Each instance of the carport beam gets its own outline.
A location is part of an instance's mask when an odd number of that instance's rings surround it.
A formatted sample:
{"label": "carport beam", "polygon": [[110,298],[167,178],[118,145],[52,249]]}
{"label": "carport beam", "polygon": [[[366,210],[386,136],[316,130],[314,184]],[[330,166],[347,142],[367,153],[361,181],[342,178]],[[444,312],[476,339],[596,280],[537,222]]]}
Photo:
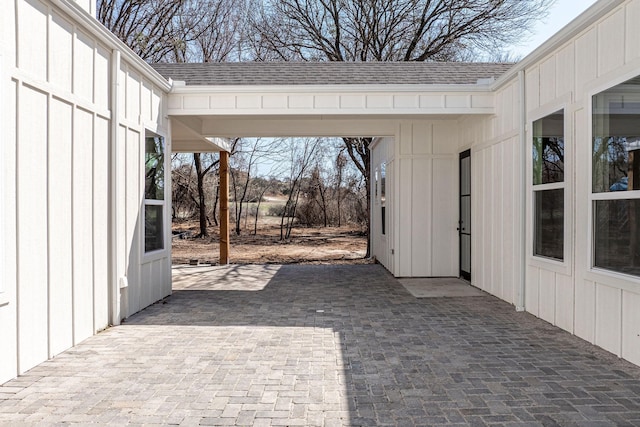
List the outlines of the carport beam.
{"label": "carport beam", "polygon": [[220,256],[219,265],[225,265],[229,264],[229,191],[228,169],[229,165],[229,153],[225,151],[220,151],[220,233]]}

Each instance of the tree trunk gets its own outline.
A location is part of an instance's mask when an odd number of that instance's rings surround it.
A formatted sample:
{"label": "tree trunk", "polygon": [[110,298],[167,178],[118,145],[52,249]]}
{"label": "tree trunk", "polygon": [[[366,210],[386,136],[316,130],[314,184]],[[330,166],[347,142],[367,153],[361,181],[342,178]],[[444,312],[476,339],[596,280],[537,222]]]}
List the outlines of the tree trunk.
{"label": "tree trunk", "polygon": [[215,225],[215,226],[219,226],[218,220],[216,215],[219,198],[220,190],[220,186],[219,184],[216,188],[213,209],[213,221]]}
{"label": "tree trunk", "polygon": [[204,175],[202,172],[202,167],[201,162],[200,153],[194,153],[194,161],[196,169],[197,179],[197,184],[199,211],[199,221],[200,231],[198,237],[205,237],[209,236],[207,228],[206,205],[205,201],[204,184]]}

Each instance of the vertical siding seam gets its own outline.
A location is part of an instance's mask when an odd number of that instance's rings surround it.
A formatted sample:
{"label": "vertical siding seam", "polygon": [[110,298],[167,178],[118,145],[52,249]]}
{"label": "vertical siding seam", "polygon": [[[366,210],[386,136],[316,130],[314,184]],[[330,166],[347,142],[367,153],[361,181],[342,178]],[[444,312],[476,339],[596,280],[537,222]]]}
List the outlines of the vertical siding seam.
{"label": "vertical siding seam", "polygon": [[619,319],[618,319],[620,327],[619,326],[618,340],[619,338],[618,351],[618,357],[622,357],[624,346],[624,317],[623,313],[624,309],[624,290],[619,288],[618,293],[619,315],[618,314]]}
{"label": "vertical siding seam", "polygon": [[[16,96],[15,139],[14,143],[15,147],[15,172],[15,232],[15,269],[16,273],[15,294],[16,308],[15,313],[16,323],[16,376],[20,374],[21,370],[20,345],[20,304],[21,302],[20,287],[21,276],[19,267],[20,263],[20,231],[21,227],[20,214],[20,202],[21,196],[19,190],[20,179],[18,171],[20,156],[17,143],[20,139],[21,134],[20,123],[20,98],[23,91],[21,80],[16,80]],[[18,25],[18,20],[16,16],[16,26]],[[16,14],[17,16],[17,5],[16,7]]]}
{"label": "vertical siding seam", "polygon": [[[49,358],[53,356],[51,351],[52,347],[52,320],[51,297],[52,293],[51,286],[51,261],[50,263],[51,251],[50,220],[50,200],[51,200],[49,175],[50,171],[51,149],[51,116],[52,94],[48,90],[47,97],[47,112],[46,135],[46,153],[45,176],[47,181],[46,198],[46,222],[47,234],[46,238],[47,252],[46,266],[47,288],[47,357]],[[46,51],[45,55],[46,59],[46,83],[51,84],[51,46],[50,42],[51,36],[52,7],[50,5],[47,9],[48,16],[46,22],[47,22],[45,31],[46,35]]]}
{"label": "vertical siding seam", "polygon": [[75,181],[75,175],[73,172],[75,168],[74,152],[76,148],[76,124],[77,106],[74,102],[72,106],[71,127],[71,156],[70,160],[72,173],[70,174],[71,180],[71,210],[70,214],[71,220],[71,283],[71,321],[72,347],[79,343],[76,342],[76,303],[75,299],[76,281],[76,253],[75,236],[77,231],[75,221],[75,211],[76,199],[74,189],[76,184]]}
{"label": "vertical siding seam", "polygon": [[526,115],[527,111],[527,92],[526,87],[527,83],[525,70],[521,70],[518,74],[520,82],[519,89],[520,98],[519,119],[518,127],[520,135],[518,147],[520,152],[520,173],[519,180],[521,197],[518,203],[520,210],[519,218],[520,224],[519,230],[516,228],[514,236],[520,235],[520,246],[518,249],[520,252],[519,261],[519,275],[520,283],[516,305],[516,309],[522,311],[526,311],[527,307],[526,297],[527,289],[527,239],[528,235],[527,216],[527,201],[529,197],[527,183],[527,142],[526,129],[527,119]]}
{"label": "vertical siding seam", "polygon": [[558,286],[558,273],[554,272],[553,275],[554,280],[553,287],[553,299],[554,297],[553,306],[553,324],[554,326],[558,326],[558,301],[559,303],[558,291],[559,287]]}
{"label": "vertical siding seam", "polygon": [[47,231],[46,242],[47,258],[46,256],[47,298],[47,358],[53,357],[51,349],[52,327],[51,315],[52,317],[51,300],[52,291],[51,288],[51,237],[50,221],[51,209],[50,203],[51,197],[51,183],[49,178],[51,155],[51,112],[52,96],[50,92],[47,95],[47,112],[46,135],[46,151],[45,175],[47,181],[45,201],[46,205],[46,225]]}
{"label": "vertical siding seam", "polygon": [[108,140],[109,147],[108,152],[109,165],[108,170],[108,254],[108,304],[109,312],[108,317],[110,325],[117,325],[119,318],[117,298],[119,298],[119,292],[117,266],[118,257],[117,252],[117,199],[116,195],[117,187],[115,181],[117,174],[117,141],[118,143],[117,113],[118,73],[117,74],[119,52],[115,51],[110,51],[109,76],[110,91],[107,102],[110,113],[109,126],[110,134]]}
{"label": "vertical siding seam", "polygon": [[592,343],[596,345],[597,341],[597,334],[598,314],[597,308],[598,302],[598,283],[594,280],[592,285],[593,299],[592,305],[593,319],[593,323],[591,327],[592,329]]}
{"label": "vertical siding seam", "polygon": [[[96,282],[96,267],[95,246],[96,242],[95,235],[95,201],[97,196],[95,191],[96,179],[96,172],[95,161],[96,151],[95,147],[96,141],[96,113],[92,112],[92,135],[90,147],[91,149],[91,175],[92,179],[91,204],[91,237],[90,235],[91,244],[92,274],[91,272],[92,281],[91,285],[92,303],[91,315],[92,319],[92,334],[96,334],[96,320],[95,322],[96,310],[95,290]],[[95,77],[93,86],[95,92]],[[94,63],[95,61],[95,54],[94,56]]]}
{"label": "vertical siding seam", "polygon": [[11,65],[16,67],[14,68],[20,69],[21,59],[21,50],[19,49],[20,41],[20,36],[19,38],[20,30],[20,21],[19,17],[20,15],[19,6],[20,2],[19,0],[15,0],[14,5],[14,20],[15,26],[14,30],[15,44],[15,63]]}

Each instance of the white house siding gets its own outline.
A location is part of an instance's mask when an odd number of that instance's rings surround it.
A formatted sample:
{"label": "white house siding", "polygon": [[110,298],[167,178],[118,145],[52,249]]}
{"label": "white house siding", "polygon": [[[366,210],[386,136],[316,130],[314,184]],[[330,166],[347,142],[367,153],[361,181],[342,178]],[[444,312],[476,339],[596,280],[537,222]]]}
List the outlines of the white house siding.
{"label": "white house siding", "polygon": [[[170,239],[166,238],[164,250],[150,256],[144,254],[144,178],[145,134],[147,130],[164,137],[166,144],[165,171],[169,168],[170,141],[168,137],[168,122],[162,107],[167,96],[127,62],[123,61],[118,69],[117,83],[119,92],[117,109],[118,125],[118,136],[116,142],[116,191],[120,196],[116,205],[116,229],[117,248],[116,275],[119,280],[124,277],[128,286],[122,289],[119,303],[122,308],[121,317],[126,317],[137,312],[171,293],[171,280]],[[165,229],[170,231],[170,192],[168,187],[165,191],[166,202],[165,217]]]}
{"label": "white house siding", "polygon": [[[566,255],[564,263],[556,263],[532,257],[531,182],[527,187],[528,224],[527,241],[528,252],[526,271],[526,309],[531,313],[636,364],[640,363],[640,279],[591,270],[590,170],[591,164],[591,96],[640,74],[640,43],[636,25],[640,20],[640,0],[623,2],[586,29],[541,59],[526,68],[527,123],[563,108],[565,112],[565,179],[568,198],[565,211],[568,216],[564,226],[570,231],[565,239]],[[530,143],[531,134],[527,132],[527,147]]]}
{"label": "white house siding", "polygon": [[4,8],[4,13],[0,15],[0,100],[0,165],[0,286],[0,350],[0,383],[16,375],[17,357],[17,330],[15,326],[17,314],[15,284],[17,275],[16,262],[16,165],[14,160],[16,156],[16,147],[15,142],[16,130],[15,121],[9,118],[15,117],[17,84],[9,78],[11,67],[15,61],[15,5],[11,2]]}
{"label": "white house siding", "polygon": [[[68,3],[33,0],[21,0],[3,5],[0,53],[0,93],[3,99],[0,132],[0,225],[1,229],[0,306],[0,384],[107,327],[110,321],[110,293],[117,276],[110,263],[111,218],[110,207],[118,195],[110,192],[112,132],[112,47],[103,41],[86,22],[90,18],[72,7],[67,13],[57,6]],[[120,191],[131,191],[133,207],[129,212],[127,227],[134,231],[141,223],[141,194],[144,185],[142,158],[144,146],[141,142],[145,127],[166,136],[166,121],[160,107],[166,96],[161,89],[131,72],[123,60],[127,103],[117,120],[128,132],[127,140],[118,138],[118,148],[132,155],[126,167],[118,163]],[[134,277],[127,292],[137,294],[122,316],[130,314],[170,293],[169,250],[157,255],[155,260],[146,259],[139,253],[143,235],[139,230],[122,243],[129,262],[128,273]]]}
{"label": "white house siding", "polygon": [[522,225],[521,210],[521,159],[522,154],[520,138],[520,92],[517,78],[496,91],[496,114],[491,118],[464,118],[460,124],[460,151],[471,148],[471,172],[472,176],[471,209],[472,214],[471,235],[472,244],[471,281],[473,285],[517,306],[520,289],[522,267],[521,254]]}
{"label": "white house siding", "polygon": [[[394,236],[396,232],[393,219],[394,212],[393,195],[396,191],[394,189],[394,153],[395,141],[393,137],[375,138],[371,148],[371,186],[372,190],[371,199],[371,231],[370,235],[372,247],[371,250],[372,255],[388,270],[393,273],[394,269],[393,263],[394,259],[392,252],[394,248]],[[382,164],[385,164],[386,170],[386,177],[385,212],[386,218],[385,235],[382,234],[382,221],[380,193],[380,177]],[[378,174],[378,181],[376,187],[376,174]]]}
{"label": "white house siding", "polygon": [[398,182],[392,187],[395,191],[394,213],[395,223],[400,225],[396,232],[394,247],[395,256],[393,273],[399,277],[457,276],[458,272],[458,253],[456,228],[457,214],[457,183],[458,125],[456,120],[417,120],[399,122],[394,153],[394,179]]}

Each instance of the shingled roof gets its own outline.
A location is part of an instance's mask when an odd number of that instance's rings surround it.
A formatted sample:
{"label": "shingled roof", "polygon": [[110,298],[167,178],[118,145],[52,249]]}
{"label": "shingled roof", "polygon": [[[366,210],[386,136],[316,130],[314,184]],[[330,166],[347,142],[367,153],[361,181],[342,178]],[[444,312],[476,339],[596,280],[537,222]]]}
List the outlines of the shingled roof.
{"label": "shingled roof", "polygon": [[213,86],[244,85],[369,85],[424,85],[477,84],[479,80],[497,79],[514,65],[503,63],[472,63],[450,62],[446,63],[422,62],[243,62],[241,63],[204,63],[152,64],[153,68],[166,78],[184,82],[189,86],[209,85]]}

